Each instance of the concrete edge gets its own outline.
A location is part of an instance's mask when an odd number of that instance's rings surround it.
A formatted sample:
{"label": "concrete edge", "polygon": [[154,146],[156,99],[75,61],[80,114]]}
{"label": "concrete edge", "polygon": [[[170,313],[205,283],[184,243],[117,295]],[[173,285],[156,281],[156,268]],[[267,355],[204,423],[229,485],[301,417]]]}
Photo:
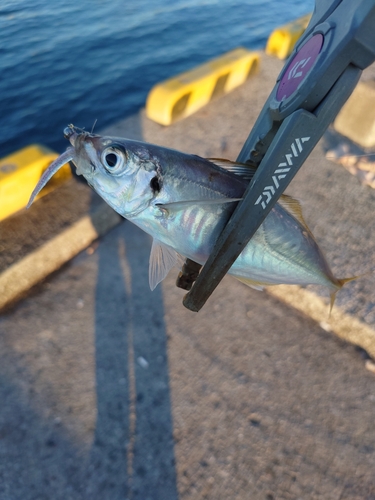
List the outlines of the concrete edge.
{"label": "concrete edge", "polygon": [[45,278],[90,245],[94,240],[103,235],[120,222],[122,218],[107,205],[103,203],[93,214],[84,216],[70,227],[62,232],[22,259],[11,266],[0,274],[0,309],[11,303],[33,286]]}
{"label": "concrete edge", "polygon": [[313,292],[295,285],[280,285],[272,287],[268,287],[266,292],[306,315],[318,323],[324,330],[335,333],[339,337],[352,344],[357,345],[364,349],[375,360],[375,330],[369,326],[347,313],[337,306],[333,307],[331,314],[329,314],[329,305]]}

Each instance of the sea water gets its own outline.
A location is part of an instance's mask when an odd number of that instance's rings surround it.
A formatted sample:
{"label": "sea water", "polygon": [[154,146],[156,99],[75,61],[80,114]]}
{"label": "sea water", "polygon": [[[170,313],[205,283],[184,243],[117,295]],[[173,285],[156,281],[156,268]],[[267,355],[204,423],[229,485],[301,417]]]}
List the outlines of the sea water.
{"label": "sea water", "polygon": [[313,0],[188,0],[138,0],[134,1],[114,0],[107,2],[100,0],[61,0],[57,2],[42,0],[1,0],[0,5],[0,158],[31,143],[46,144],[61,153],[67,145],[62,135],[63,128],[70,123],[90,130],[95,120],[99,129],[131,115],[144,105],[148,93],[154,84],[220,55],[238,46],[254,49],[264,48],[268,37],[274,28],[312,11],[314,6]]}

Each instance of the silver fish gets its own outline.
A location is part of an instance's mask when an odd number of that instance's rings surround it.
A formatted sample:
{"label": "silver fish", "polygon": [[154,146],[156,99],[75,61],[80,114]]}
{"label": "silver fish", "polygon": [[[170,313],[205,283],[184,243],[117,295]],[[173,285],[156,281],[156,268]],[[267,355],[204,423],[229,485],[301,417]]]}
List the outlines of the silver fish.
{"label": "silver fish", "polygon": [[[204,264],[213,248],[216,240],[242,196],[254,172],[249,166],[224,160],[207,159],[146,143],[114,137],[102,137],[82,130],[71,125],[63,131],[72,146],[49,166],[31,195],[28,207],[42,188],[60,167],[71,159],[77,168],[77,174],[84,176],[91,187],[117,212],[138,226],[153,237],[149,269],[149,279],[151,290],[164,279],[171,268],[181,261],[181,256],[187,257],[200,264]],[[331,291],[331,305],[336,293],[348,279],[339,279],[334,276],[314,238],[303,219],[299,203],[291,197],[283,195],[228,272],[241,281],[256,288],[275,284],[324,285]]]}

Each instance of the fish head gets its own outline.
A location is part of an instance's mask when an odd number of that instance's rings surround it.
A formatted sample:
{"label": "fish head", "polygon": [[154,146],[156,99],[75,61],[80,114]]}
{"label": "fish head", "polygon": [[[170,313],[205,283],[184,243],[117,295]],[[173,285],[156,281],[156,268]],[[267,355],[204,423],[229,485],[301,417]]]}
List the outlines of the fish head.
{"label": "fish head", "polygon": [[156,181],[159,175],[159,168],[155,161],[146,154],[142,148],[142,143],[121,138],[104,137],[83,131],[72,126],[68,126],[64,131],[64,135],[70,142],[74,149],[74,157],[72,161],[76,167],[78,175],[82,175],[93,189],[109,204],[117,211],[127,217],[135,215],[146,208],[154,198]]}
{"label": "fish head", "polygon": [[30,199],[29,206],[40,190],[63,164],[71,160],[76,167],[77,175],[82,175],[88,183],[112,208],[125,217],[129,218],[139,213],[149,206],[156,194],[156,189],[159,185],[160,169],[156,161],[147,153],[147,149],[142,148],[142,143],[121,138],[100,136],[87,132],[70,124],[64,131],[64,137],[69,140],[71,145],[66,152],[54,161],[43,174]]}

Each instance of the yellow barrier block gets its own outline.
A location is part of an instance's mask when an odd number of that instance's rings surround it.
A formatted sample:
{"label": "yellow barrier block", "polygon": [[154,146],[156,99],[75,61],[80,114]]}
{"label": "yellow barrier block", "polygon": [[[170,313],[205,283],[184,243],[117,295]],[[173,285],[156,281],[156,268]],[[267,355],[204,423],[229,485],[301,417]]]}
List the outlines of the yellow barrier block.
{"label": "yellow barrier block", "polygon": [[151,119],[163,125],[168,125],[195,112],[214,98],[229,92],[246,81],[257,69],[260,61],[260,54],[240,47],[197,67],[158,84],[151,89],[146,102],[146,115]]}
{"label": "yellow barrier block", "polygon": [[[39,145],[30,145],[0,160],[0,220],[2,220],[26,206],[32,192],[44,171],[58,156],[58,154],[43,146]],[[71,170],[67,163],[56,173],[46,186],[40,193],[37,198],[42,196],[56,187],[63,181],[71,177]]]}
{"label": "yellow barrier block", "polygon": [[286,59],[291,54],[296,43],[305,30],[311,18],[311,14],[308,14],[290,23],[284,25],[274,30],[269,37],[266,46],[266,54],[278,57],[280,59]]}

